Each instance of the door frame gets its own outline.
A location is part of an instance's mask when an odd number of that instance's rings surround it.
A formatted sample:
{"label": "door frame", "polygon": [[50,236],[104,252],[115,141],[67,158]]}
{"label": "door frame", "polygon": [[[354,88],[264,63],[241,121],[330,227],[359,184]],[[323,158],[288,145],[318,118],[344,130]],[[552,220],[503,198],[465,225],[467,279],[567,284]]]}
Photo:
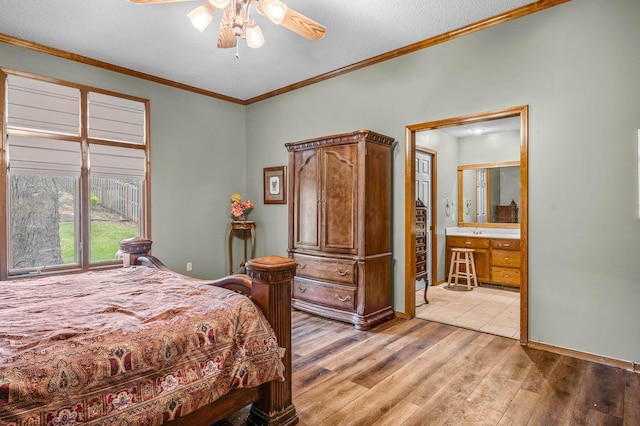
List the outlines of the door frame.
{"label": "door frame", "polygon": [[[454,126],[495,119],[520,116],[520,173],[521,189],[520,226],[521,238],[520,242],[521,252],[520,319],[520,344],[525,346],[528,342],[528,213],[528,105],[524,105],[490,112],[480,113],[405,126],[405,296],[405,316],[412,318],[416,316],[415,265],[416,234],[415,223],[415,170],[416,132]],[[432,199],[432,207],[434,214],[434,225],[437,230],[437,223],[435,213],[437,209],[436,201]],[[437,253],[432,253],[432,263],[434,263]],[[438,240],[435,231],[433,242]]]}

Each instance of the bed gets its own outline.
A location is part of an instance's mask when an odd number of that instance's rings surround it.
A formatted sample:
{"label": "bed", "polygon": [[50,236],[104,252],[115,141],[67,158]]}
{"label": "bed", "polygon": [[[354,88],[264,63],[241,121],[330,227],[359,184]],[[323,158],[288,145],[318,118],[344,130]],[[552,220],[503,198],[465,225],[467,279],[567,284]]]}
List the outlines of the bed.
{"label": "bed", "polygon": [[294,425],[298,420],[291,396],[291,312],[290,288],[296,265],[292,260],[280,257],[266,257],[246,262],[247,275],[233,275],[214,281],[193,279],[171,271],[149,253],[152,241],[136,238],[121,242],[124,268],[3,282],[0,291],[0,425],[20,426],[61,425],[209,425],[251,404],[247,425]]}

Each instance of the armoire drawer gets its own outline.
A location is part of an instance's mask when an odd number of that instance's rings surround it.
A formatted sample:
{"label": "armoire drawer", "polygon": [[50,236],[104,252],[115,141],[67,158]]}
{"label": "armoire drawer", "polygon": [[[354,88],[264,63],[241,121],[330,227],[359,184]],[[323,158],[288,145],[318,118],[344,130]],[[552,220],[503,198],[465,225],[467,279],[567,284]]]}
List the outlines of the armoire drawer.
{"label": "armoire drawer", "polygon": [[491,268],[491,276],[492,282],[499,284],[514,285],[520,286],[520,269],[513,268],[497,267],[495,266]]}
{"label": "armoire drawer", "polygon": [[520,252],[512,250],[503,250],[493,249],[491,253],[491,264],[494,266],[499,266],[519,268],[520,266]]}
{"label": "armoire drawer", "polygon": [[298,264],[296,271],[297,276],[309,278],[318,280],[338,283],[356,285],[356,277],[357,265],[355,261],[342,259],[326,258],[296,254],[293,257]]}
{"label": "armoire drawer", "polygon": [[356,287],[335,285],[306,280],[295,277],[293,289],[293,299],[304,300],[338,309],[350,311],[355,311],[356,305]]}

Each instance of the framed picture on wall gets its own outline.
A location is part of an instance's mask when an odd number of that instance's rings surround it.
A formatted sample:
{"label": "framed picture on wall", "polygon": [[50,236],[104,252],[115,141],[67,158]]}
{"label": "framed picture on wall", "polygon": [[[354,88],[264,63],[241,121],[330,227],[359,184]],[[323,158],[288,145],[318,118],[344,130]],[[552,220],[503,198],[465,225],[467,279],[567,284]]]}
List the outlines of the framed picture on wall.
{"label": "framed picture on wall", "polygon": [[263,168],[264,192],[264,204],[287,204],[286,193],[286,166],[278,166],[276,167]]}

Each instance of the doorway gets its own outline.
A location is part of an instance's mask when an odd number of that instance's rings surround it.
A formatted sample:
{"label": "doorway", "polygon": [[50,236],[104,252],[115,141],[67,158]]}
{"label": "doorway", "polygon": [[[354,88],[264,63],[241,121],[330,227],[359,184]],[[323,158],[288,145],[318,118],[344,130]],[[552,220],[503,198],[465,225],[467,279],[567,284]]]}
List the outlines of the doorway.
{"label": "doorway", "polygon": [[[441,130],[487,123],[497,123],[503,119],[515,119],[519,124],[519,142],[518,151],[520,166],[520,215],[518,227],[520,232],[520,287],[515,289],[519,296],[519,340],[523,345],[528,342],[528,229],[528,184],[527,180],[528,170],[528,106],[521,106],[492,112],[464,116],[407,126],[406,135],[405,215],[405,248],[406,252],[405,295],[405,313],[412,318],[416,316],[416,257],[415,253],[416,245],[415,199],[419,192],[416,168],[418,164],[419,152],[416,142],[418,133],[428,130]],[[457,187],[455,180],[438,182],[438,174],[434,170],[431,179],[431,191],[432,245],[430,252],[433,258],[429,268],[432,273],[430,282],[431,286],[444,282],[446,269],[444,265],[445,249],[445,226],[469,229],[479,227],[477,223],[463,222],[464,211],[455,192]],[[502,224],[486,223],[481,226],[500,228]],[[450,215],[440,215],[441,221],[437,220],[439,211],[449,211]],[[441,149],[454,149],[450,146],[442,145]],[[439,165],[440,171],[445,166],[446,162]]]}

